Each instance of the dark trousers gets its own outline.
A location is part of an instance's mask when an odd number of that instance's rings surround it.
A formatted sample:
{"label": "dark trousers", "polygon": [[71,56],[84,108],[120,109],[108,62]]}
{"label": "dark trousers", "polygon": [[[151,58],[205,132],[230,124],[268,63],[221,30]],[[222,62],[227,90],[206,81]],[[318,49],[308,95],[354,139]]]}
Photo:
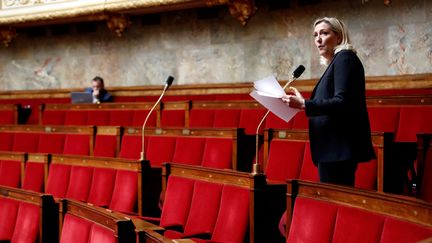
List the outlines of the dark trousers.
{"label": "dark trousers", "polygon": [[355,173],[357,169],[357,163],[350,161],[337,161],[339,162],[322,163],[318,163],[318,167],[320,182],[329,183],[348,186],[354,186],[355,182]]}

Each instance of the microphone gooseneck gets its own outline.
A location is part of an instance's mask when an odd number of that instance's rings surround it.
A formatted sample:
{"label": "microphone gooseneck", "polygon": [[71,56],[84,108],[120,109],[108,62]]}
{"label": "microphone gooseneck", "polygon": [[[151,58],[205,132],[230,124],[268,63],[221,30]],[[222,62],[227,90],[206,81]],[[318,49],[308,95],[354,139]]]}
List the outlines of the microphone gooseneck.
{"label": "microphone gooseneck", "polygon": [[145,132],[145,127],[148,120],[153,111],[160,102],[163,97],[165,93],[174,81],[174,77],[170,76],[169,76],[166,81],[164,88],[160,96],[156,102],[150,110],[147,115],[142,126],[142,148],[140,160],[145,160],[145,146],[144,142]]}
{"label": "microphone gooseneck", "polygon": [[[252,169],[252,174],[257,174],[261,173],[259,161],[259,131],[264,121],[269,114],[271,110],[267,110],[267,111],[261,120],[256,130],[256,149],[255,162]],[[282,87],[285,91],[286,87],[302,75],[305,70],[305,68],[303,65],[299,65],[294,71],[292,74],[291,80],[290,80]]]}

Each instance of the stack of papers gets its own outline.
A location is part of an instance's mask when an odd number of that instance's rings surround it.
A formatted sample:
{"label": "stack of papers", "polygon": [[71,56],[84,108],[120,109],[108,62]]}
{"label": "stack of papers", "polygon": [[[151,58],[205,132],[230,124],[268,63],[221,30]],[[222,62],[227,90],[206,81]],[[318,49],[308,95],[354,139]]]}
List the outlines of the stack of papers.
{"label": "stack of papers", "polygon": [[253,90],[250,94],[253,98],[277,116],[286,122],[288,122],[301,110],[294,108],[290,107],[285,103],[281,99],[285,93],[284,89],[280,85],[274,76],[271,76],[254,82],[254,86],[255,90]]}

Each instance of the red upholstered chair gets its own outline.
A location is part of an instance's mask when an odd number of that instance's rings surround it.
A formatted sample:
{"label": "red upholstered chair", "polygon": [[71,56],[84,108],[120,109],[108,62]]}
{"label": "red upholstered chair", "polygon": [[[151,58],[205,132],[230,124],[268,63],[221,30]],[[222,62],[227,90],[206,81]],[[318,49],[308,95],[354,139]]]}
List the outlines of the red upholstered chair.
{"label": "red upholstered chair", "polygon": [[225,169],[232,169],[233,155],[233,141],[230,139],[216,138],[212,138],[208,137],[205,142],[204,152],[202,162],[202,166],[207,167]]}
{"label": "red upholstered chair", "polygon": [[[122,138],[119,155],[118,157],[126,159],[130,159],[139,160],[142,149],[142,136],[130,135],[125,134]],[[147,147],[147,143],[148,137],[145,137],[145,147]]]}
{"label": "red upholstered chair", "polygon": [[107,125],[112,126],[131,126],[133,125],[134,111],[132,110],[114,110],[109,112],[109,116],[108,123]]}
{"label": "red upholstered chair", "polygon": [[95,138],[95,142],[93,156],[102,157],[112,157],[112,158],[117,156],[118,143],[117,136],[113,135],[96,134]]}
{"label": "red upholstered chair", "polygon": [[293,125],[293,119],[292,119],[288,122],[286,122],[274,114],[272,113],[270,113],[267,117],[265,121],[265,128],[282,129],[291,129]]}
{"label": "red upholstered chair", "polygon": [[23,152],[32,153],[37,152],[37,149],[39,141],[39,133],[24,133],[17,132],[14,136],[14,141],[12,147],[12,151],[19,152]]}
{"label": "red upholstered chair", "polygon": [[20,161],[8,160],[2,160],[0,166],[0,185],[19,188],[21,183],[21,163]]}
{"label": "red upholstered chair", "polygon": [[40,209],[38,205],[34,205],[29,203],[21,202],[18,212],[14,233],[12,237],[11,242],[38,242],[39,238],[39,233],[40,217],[41,217],[40,213]]}
{"label": "red upholstered chair", "polygon": [[89,242],[90,228],[91,230],[92,224],[92,223],[86,220],[76,216],[70,214],[66,214],[64,218],[63,225],[61,232],[60,243],[72,243],[85,242]]}
{"label": "red upholstered chair", "polygon": [[66,195],[66,198],[85,202],[87,201],[93,176],[93,167],[76,166],[72,166],[71,169],[69,183]]}
{"label": "red upholstered chair", "polygon": [[0,132],[0,142],[1,140],[0,147],[0,151],[12,151],[12,147],[14,140],[14,133],[6,132]]}
{"label": "red upholstered chair", "polygon": [[[147,115],[148,115],[149,110],[135,110],[133,114],[132,126],[138,126],[142,127],[143,124]],[[146,127],[156,127],[157,123],[157,113],[155,112],[153,112],[150,116],[146,124]]]}
{"label": "red upholstered chair", "polygon": [[93,224],[90,231],[89,240],[88,242],[91,243],[117,243],[116,237],[115,236],[112,231],[111,231],[104,227],[100,226],[97,224]]}
{"label": "red upholstered chair", "polygon": [[[377,159],[374,159],[366,163],[359,163],[358,166],[355,177],[355,187],[361,188],[363,189],[376,190],[377,186]],[[376,148],[375,151],[377,153]]]}
{"label": "red upholstered chair", "polygon": [[44,190],[45,168],[43,163],[27,161],[25,167],[25,171],[23,183],[22,188],[26,190],[29,190],[37,192],[43,192]]}
{"label": "red upholstered chair", "polygon": [[177,137],[176,142],[173,158],[172,162],[177,163],[184,164],[197,165],[201,165],[203,156],[205,141],[205,137]]}
{"label": "red upholstered chair", "polygon": [[307,116],[306,116],[304,111],[299,111],[294,117],[292,120],[293,123],[292,128],[293,129],[301,129],[303,130],[308,129],[308,120]]}
{"label": "red upholstered chair", "polygon": [[416,142],[417,140],[416,135],[422,133],[432,133],[432,106],[421,106],[415,107],[409,106],[411,107],[400,107],[400,114],[398,128],[395,139],[395,141],[400,142]]}
{"label": "red upholstered chair", "polygon": [[223,109],[219,109],[214,111],[214,120],[213,127],[218,128],[235,128],[239,127],[240,115],[240,110],[236,109],[229,110]]}
{"label": "red upholstered chair", "polygon": [[91,148],[90,141],[90,137],[89,135],[81,134],[66,134],[64,147],[63,154],[68,155],[90,155],[90,146]]}
{"label": "red upholstered chair", "polygon": [[89,110],[87,115],[86,124],[87,125],[104,126],[109,125],[109,121],[110,113],[112,111],[102,110]]}
{"label": "red upholstered chair", "polygon": [[43,111],[43,113],[41,123],[43,125],[63,125],[65,124],[65,120],[66,112],[65,110],[45,110],[47,111]]}
{"label": "red upholstered chair", "polygon": [[176,127],[181,128],[186,126],[185,117],[185,110],[162,110],[161,115],[161,127]]}
{"label": "red upholstered chair", "polygon": [[75,125],[77,126],[82,125],[86,125],[87,115],[87,111],[85,110],[67,110],[65,116],[65,120],[64,125]]}
{"label": "red upholstered chair", "polygon": [[214,119],[214,110],[208,109],[191,109],[190,114],[189,123],[189,127],[192,128],[206,128],[213,127]]}
{"label": "red upholstered chair", "polygon": [[373,132],[389,132],[396,133],[398,127],[399,117],[400,108],[398,107],[368,107],[368,112],[370,123],[372,133]]}
{"label": "red upholstered chair", "polygon": [[337,214],[335,222],[333,238],[332,242],[354,242],[352,243],[359,242],[357,243],[366,242],[380,242],[381,231],[385,220],[385,216],[369,212],[362,210],[340,206]]}
{"label": "red upholstered chair", "polygon": [[146,147],[146,159],[150,161],[151,166],[160,166],[164,162],[168,162],[172,161],[175,149],[176,143],[176,137],[160,136],[149,136],[148,139],[148,144]]}
{"label": "red upholstered chair", "polygon": [[40,153],[61,154],[63,153],[65,140],[65,134],[44,133],[39,134],[39,140],[37,148],[37,152]]}
{"label": "red upholstered chair", "polygon": [[305,142],[301,141],[293,141],[274,139],[270,142],[269,151],[269,155],[267,160],[267,164],[265,169],[265,173],[269,181],[285,182],[287,178],[288,179],[294,179],[299,177],[300,171],[303,161],[305,146]]}
{"label": "red upholstered chair", "polygon": [[319,180],[318,168],[314,165],[312,159],[311,155],[309,142],[306,142],[305,145],[303,160],[301,169],[299,177],[299,179],[316,182],[320,181]]}
{"label": "red upholstered chair", "polygon": [[427,228],[423,226],[412,223],[399,220],[389,217],[388,216],[384,223],[381,236],[380,243],[396,243],[415,242],[419,242],[425,239],[430,239],[432,236],[432,231],[431,227]]}
{"label": "red upholstered chair", "polygon": [[202,181],[196,181],[195,184],[189,213],[184,230],[183,236],[187,237],[194,236],[202,236],[200,238],[209,239],[212,235],[219,211],[220,205],[220,201],[223,185],[224,184],[219,184]]}
{"label": "red upholstered chair", "polygon": [[117,170],[116,175],[113,193],[109,207],[110,209],[118,211],[125,213],[132,214],[137,213],[138,187],[138,173],[133,171]]}
{"label": "red upholstered chair", "polygon": [[0,124],[16,124],[16,111],[14,110],[0,110]]}
{"label": "red upholstered chair", "polygon": [[221,199],[219,212],[212,236],[210,241],[218,242],[222,242],[243,243],[249,226],[249,191],[246,189],[229,185],[225,185],[223,188]]}
{"label": "red upholstered chair", "polygon": [[63,198],[67,195],[66,194],[68,188],[71,168],[71,165],[57,164],[52,163],[50,166],[48,176],[45,192],[53,195],[54,197],[59,198]]}
{"label": "red upholstered chair", "polygon": [[87,202],[91,203],[94,205],[104,207],[108,207],[110,204],[113,191],[116,177],[116,170],[112,169],[104,168],[94,168],[93,177],[90,188]]}
{"label": "red upholstered chair", "polygon": [[5,198],[0,197],[0,239],[4,240],[11,239],[14,231],[15,224],[17,217],[19,206],[19,202]]}
{"label": "red upholstered chair", "polygon": [[[245,129],[245,134],[250,135],[255,135],[256,131],[257,128],[260,122],[264,115],[265,115],[266,111],[265,109],[242,109],[240,115],[239,123],[239,127]],[[264,126],[261,127],[264,128]]]}
{"label": "red upholstered chair", "polygon": [[183,231],[185,225],[187,220],[189,211],[191,204],[193,192],[194,184],[195,184],[194,180],[173,176],[169,176],[166,189],[164,202],[160,222],[160,226],[169,229],[175,229],[178,231]]}
{"label": "red upholstered chair", "polygon": [[322,202],[305,198],[297,198],[294,205],[294,210],[291,225],[286,243],[297,242],[320,243],[325,242],[332,242],[335,221],[336,219],[338,208],[337,206],[326,202]]}

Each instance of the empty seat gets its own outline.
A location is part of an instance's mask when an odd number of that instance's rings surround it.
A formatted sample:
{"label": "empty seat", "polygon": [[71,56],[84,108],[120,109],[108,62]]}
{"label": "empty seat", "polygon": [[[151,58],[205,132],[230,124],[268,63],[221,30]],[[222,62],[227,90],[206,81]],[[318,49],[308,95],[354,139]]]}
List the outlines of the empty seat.
{"label": "empty seat", "polygon": [[217,138],[213,138],[207,137],[205,143],[202,162],[202,166],[207,167],[225,169],[232,169],[233,167],[232,162],[233,164],[233,142],[231,139]]}
{"label": "empty seat", "polygon": [[18,211],[16,225],[15,223],[14,233],[12,237],[11,242],[38,242],[39,238],[40,222],[42,222],[41,217],[40,209],[40,205],[35,205],[28,203],[24,202],[20,202],[20,206]]}
{"label": "empty seat", "polygon": [[19,202],[9,199],[1,197],[0,198],[0,239],[11,239],[14,231],[15,224],[17,217],[19,206]]}
{"label": "empty seat", "polygon": [[109,116],[108,123],[109,126],[133,126],[134,112],[133,110],[114,110],[109,112]]}
{"label": "empty seat", "polygon": [[421,106],[417,107],[400,107],[400,114],[398,128],[395,139],[395,141],[400,142],[416,142],[417,140],[416,135],[422,133],[432,133],[432,106]]}
{"label": "empty seat", "polygon": [[87,113],[86,125],[105,126],[109,125],[110,111],[106,110],[88,110]]}
{"label": "empty seat", "polygon": [[[245,129],[245,134],[250,135],[255,135],[258,126],[260,122],[264,116],[267,110],[263,109],[242,109],[240,115],[239,123],[239,127]],[[261,126],[261,129],[263,129],[263,126]]]}
{"label": "empty seat", "polygon": [[146,150],[146,159],[150,161],[151,166],[160,166],[164,162],[169,162],[173,160],[175,150],[176,142],[176,137],[166,136],[148,136],[148,144]]}
{"label": "empty seat", "polygon": [[138,204],[137,206],[138,194],[138,173],[134,171],[117,170],[116,174],[114,187],[111,200],[109,207],[110,209],[125,213],[132,214],[136,214],[138,210],[137,211]]}
{"label": "empty seat", "polygon": [[26,190],[29,190],[37,192],[44,192],[45,170],[46,163],[42,163],[38,161],[32,162],[34,161],[30,160],[26,162],[24,178],[22,188]]}
{"label": "empty seat", "polygon": [[90,135],[80,134],[67,134],[65,137],[65,142],[64,147],[63,154],[68,155],[87,155],[87,156],[91,155],[92,140],[91,142],[92,137]]}
{"label": "empty seat", "polygon": [[240,115],[240,109],[219,109],[214,111],[214,120],[213,127],[218,128],[235,128],[239,127]]}
{"label": "empty seat", "polygon": [[12,151],[12,147],[14,140],[14,133],[8,132],[0,132],[0,141],[2,141],[0,144],[0,151]]}
{"label": "empty seat", "polygon": [[370,123],[371,131],[374,132],[389,132],[396,133],[397,131],[399,119],[399,114],[400,108],[398,107],[368,107],[368,112]]}
{"label": "empty seat", "polygon": [[94,205],[104,207],[108,207],[110,204],[116,178],[116,170],[108,168],[94,168],[93,177],[90,188],[87,202],[91,203]]}
{"label": "empty seat", "polygon": [[69,243],[88,242],[90,231],[92,225],[91,222],[85,220],[81,218],[71,214],[66,214],[63,221],[63,225],[61,233],[60,242],[61,243]]}
{"label": "empty seat", "polygon": [[64,110],[47,110],[45,111],[44,111],[42,116],[41,119],[41,125],[64,125],[65,123],[66,111]]}
{"label": "empty seat", "polygon": [[205,141],[205,137],[177,137],[176,142],[173,158],[172,162],[184,164],[197,165],[201,165],[203,156]]}
{"label": "empty seat", "polygon": [[86,202],[87,201],[93,176],[93,167],[79,166],[72,166],[69,179],[69,184],[67,188],[66,198],[73,199]]}
{"label": "empty seat", "polygon": [[51,194],[55,197],[60,198],[64,198],[66,195],[69,183],[69,179],[70,175],[71,167],[70,165],[58,164],[52,163],[49,168],[49,172],[45,192]]}
{"label": "empty seat", "polygon": [[0,163],[0,185],[8,186],[13,187],[19,188],[21,184],[21,168],[23,161],[15,160],[1,160]]}
{"label": "empty seat", "polygon": [[85,110],[67,110],[65,116],[64,126],[65,125],[76,125],[74,126],[86,125],[87,119],[87,111]]}
{"label": "empty seat", "polygon": [[39,142],[39,133],[30,133],[16,132],[14,136],[14,141],[12,147],[12,151],[19,152],[35,153],[37,150]]}
{"label": "empty seat", "polygon": [[214,110],[208,109],[193,109],[190,111],[189,126],[191,128],[208,128],[213,127],[214,119]]}
{"label": "empty seat", "polygon": [[61,154],[63,153],[65,140],[65,134],[44,133],[39,134],[39,140],[36,152],[40,153]]}

